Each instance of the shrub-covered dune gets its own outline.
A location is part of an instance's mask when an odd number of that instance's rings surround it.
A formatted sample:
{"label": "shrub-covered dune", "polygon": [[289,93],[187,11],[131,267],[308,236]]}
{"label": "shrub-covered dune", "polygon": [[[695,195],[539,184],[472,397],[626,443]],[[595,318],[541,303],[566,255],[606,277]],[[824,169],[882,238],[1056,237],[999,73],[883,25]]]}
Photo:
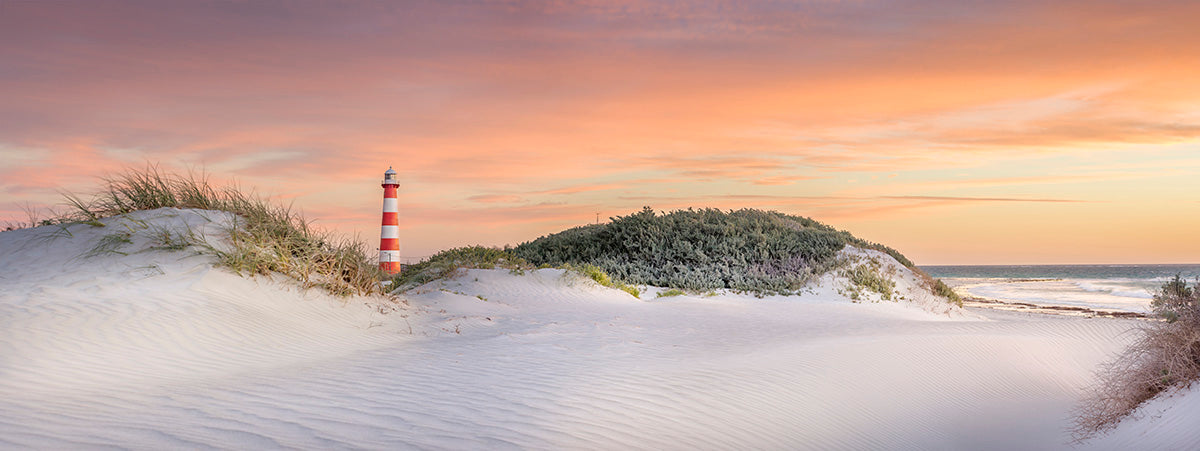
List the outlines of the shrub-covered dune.
{"label": "shrub-covered dune", "polygon": [[838,255],[848,246],[885,253],[930,282],[928,288],[943,296],[953,297],[953,292],[938,282],[930,280],[908,259],[894,249],[867,241],[809,218],[752,209],[725,212],[717,209],[683,210],[660,214],[647,207],[640,212],[613,219],[610,223],[577,227],[521,244],[512,249],[514,255],[534,265],[594,265],[622,282],[696,291],[727,289],[768,294],[797,292],[822,275],[838,269],[853,269],[848,275],[861,281],[869,278],[865,272]]}

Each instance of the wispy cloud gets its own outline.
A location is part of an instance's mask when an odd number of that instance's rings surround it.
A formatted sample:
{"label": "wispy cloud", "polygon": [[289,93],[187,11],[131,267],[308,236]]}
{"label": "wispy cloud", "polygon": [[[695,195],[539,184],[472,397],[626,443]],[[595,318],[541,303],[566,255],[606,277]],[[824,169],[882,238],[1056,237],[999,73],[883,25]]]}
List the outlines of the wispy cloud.
{"label": "wispy cloud", "polygon": [[543,194],[558,195],[573,194],[586,192],[616,190],[629,186],[625,184],[589,184],[587,185],[579,185],[560,188],[533,192],[530,194]]}
{"label": "wispy cloud", "polygon": [[992,198],[970,197],[938,196],[882,196],[881,199],[922,200],[958,202],[1027,202],[1050,203],[1072,203],[1089,202],[1089,201],[1069,199],[1050,199],[1028,198]]}
{"label": "wispy cloud", "polygon": [[475,202],[486,203],[515,203],[524,201],[522,197],[513,195],[493,194],[486,194],[484,195],[477,195],[468,197],[467,199]]}

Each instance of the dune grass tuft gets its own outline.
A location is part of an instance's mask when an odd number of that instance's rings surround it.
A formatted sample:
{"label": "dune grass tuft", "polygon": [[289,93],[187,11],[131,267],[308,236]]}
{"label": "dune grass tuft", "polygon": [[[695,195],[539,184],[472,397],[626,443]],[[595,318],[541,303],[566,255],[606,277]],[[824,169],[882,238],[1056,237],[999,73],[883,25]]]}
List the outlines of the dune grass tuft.
{"label": "dune grass tuft", "polygon": [[919,268],[913,267],[912,271],[921,281],[923,286],[935,295],[941,297],[947,301],[947,303],[953,304],[959,307],[963,307],[963,299],[950,287],[942,280],[934,278]]}
{"label": "dune grass tuft", "polygon": [[588,263],[574,265],[567,263],[561,266],[564,270],[577,273],[587,277],[604,287],[615,288],[626,292],[636,298],[640,298],[640,290],[634,286],[629,285],[614,279],[600,267]]}
{"label": "dune grass tuft", "polygon": [[950,303],[957,305],[959,307],[963,307],[963,300],[955,291],[939,279],[933,279],[927,276],[930,291],[936,295],[945,298]]}
{"label": "dune grass tuft", "polygon": [[183,176],[164,172],[152,165],[140,170],[130,169],[122,173],[104,178],[102,188],[89,199],[70,194],[64,195],[72,210],[67,216],[72,221],[94,223],[99,219],[145,210],[172,208],[219,210],[234,214],[234,219],[228,230],[230,248],[219,248],[200,241],[193,235],[176,234],[163,230],[159,245],[164,249],[181,249],[193,244],[198,245],[217,257],[219,263],[241,274],[266,274],[278,272],[299,280],[305,288],[321,287],[336,295],[365,295],[381,293],[380,281],[383,275],[374,261],[368,257],[366,246],[360,242],[339,237],[330,232],[312,227],[299,212],[232,187],[216,188],[209,183],[207,176],[193,173]]}
{"label": "dune grass tuft", "polygon": [[896,283],[890,275],[885,274],[881,271],[882,263],[878,260],[872,257],[864,263],[853,265],[841,271],[841,275],[847,278],[850,283],[845,294],[853,300],[861,300],[864,290],[877,292],[882,300],[893,300],[893,295]]}
{"label": "dune grass tuft", "polygon": [[29,203],[20,207],[26,215],[27,220],[23,221],[6,221],[4,225],[0,227],[0,231],[10,231],[38,227],[47,226],[60,225],[66,222],[78,222],[52,210],[36,207]]}

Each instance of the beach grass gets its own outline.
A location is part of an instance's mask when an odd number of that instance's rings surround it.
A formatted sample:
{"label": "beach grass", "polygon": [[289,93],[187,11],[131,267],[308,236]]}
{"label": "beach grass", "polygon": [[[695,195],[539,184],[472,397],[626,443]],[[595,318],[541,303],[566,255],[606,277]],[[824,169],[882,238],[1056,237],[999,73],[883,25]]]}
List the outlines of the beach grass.
{"label": "beach grass", "polygon": [[[95,224],[101,219],[138,211],[165,208],[216,210],[233,213],[233,220],[227,229],[230,246],[214,246],[193,235],[159,230],[157,247],[161,249],[180,249],[195,245],[216,256],[219,264],[242,274],[268,274],[276,272],[295,278],[306,288],[319,287],[338,295],[365,295],[381,293],[380,281],[384,275],[368,254],[365,244],[312,226],[299,211],[232,186],[219,188],[210,183],[206,175],[193,173],[182,175],[165,172],[152,164],[140,169],[131,169],[103,178],[101,189],[88,198],[72,194],[64,194],[70,210],[61,220]],[[98,245],[98,252],[115,251],[121,241],[115,238]]]}
{"label": "beach grass", "polygon": [[576,264],[564,263],[561,267],[570,272],[574,272],[582,275],[594,281],[601,286],[618,289],[626,292],[636,298],[640,298],[640,290],[636,287],[614,279],[600,267],[590,264]]}
{"label": "beach grass", "polygon": [[955,291],[939,279],[934,279],[923,272],[917,272],[925,279],[928,289],[936,295],[943,297],[949,302],[961,307],[963,306],[963,300]]}
{"label": "beach grass", "polygon": [[847,296],[854,300],[861,300],[864,290],[878,293],[882,300],[892,301],[896,284],[891,274],[886,274],[881,269],[882,264],[879,260],[873,258],[856,265],[850,265],[841,271],[841,275],[849,280],[850,285],[847,289]]}

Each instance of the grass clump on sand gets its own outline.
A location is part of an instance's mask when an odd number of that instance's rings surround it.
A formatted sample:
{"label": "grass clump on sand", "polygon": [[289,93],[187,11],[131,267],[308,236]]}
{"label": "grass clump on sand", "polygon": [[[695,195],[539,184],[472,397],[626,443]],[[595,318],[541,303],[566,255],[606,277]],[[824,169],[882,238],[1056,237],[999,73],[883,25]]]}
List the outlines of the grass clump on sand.
{"label": "grass clump on sand", "polygon": [[[160,171],[155,165],[141,170],[130,170],[103,179],[104,187],[89,200],[68,193],[67,200],[73,210],[68,217],[73,221],[94,223],[99,219],[144,210],[150,210],[168,207],[225,211],[234,214],[234,219],[228,230],[230,245],[226,251],[201,242],[193,242],[216,256],[220,265],[230,268],[239,273],[266,274],[277,272],[296,278],[305,288],[321,287],[336,295],[377,294],[381,292],[380,283],[382,273],[361,242],[337,237],[331,233],[314,228],[298,212],[231,187],[215,189],[203,175],[181,176]],[[184,241],[195,238],[162,231],[161,246],[167,250],[187,247]]]}
{"label": "grass clump on sand", "polygon": [[933,279],[922,272],[917,274],[924,276],[925,281],[928,289],[936,295],[945,298],[949,302],[961,307],[963,306],[963,300],[955,291],[939,279]]}
{"label": "grass clump on sand", "polygon": [[[53,211],[42,210],[27,203],[22,209],[26,213],[27,220],[14,222],[10,221],[6,221],[2,231],[10,231],[37,227],[58,225],[70,222],[80,222],[66,217]],[[89,223],[102,227],[104,225],[91,221]]]}
{"label": "grass clump on sand", "polygon": [[1154,313],[1161,320],[1142,327],[1142,335],[1119,356],[1100,368],[1097,382],[1077,409],[1072,430],[1073,437],[1080,442],[1116,427],[1120,422],[1144,402],[1170,389],[1188,387],[1200,378],[1200,282],[1190,285],[1177,274],[1173,279],[1166,282],[1154,295],[1151,304]]}
{"label": "grass clump on sand", "polygon": [[850,285],[847,289],[847,296],[856,301],[861,299],[863,290],[873,291],[879,294],[882,300],[892,300],[896,283],[889,275],[885,275],[881,269],[882,264],[877,259],[871,258],[865,263],[842,270],[842,276],[849,280]]}
{"label": "grass clump on sand", "polygon": [[626,292],[636,298],[640,297],[640,290],[637,288],[614,279],[600,267],[587,263],[575,265],[567,263],[562,265],[563,269],[580,274],[589,278],[602,286],[618,289]]}
{"label": "grass clump on sand", "polygon": [[682,210],[658,214],[647,206],[642,211],[613,219],[610,223],[577,227],[520,244],[512,252],[535,265],[594,265],[622,283],[667,287],[697,292],[726,289],[766,294],[794,294],[819,276],[837,267],[836,255],[847,245],[884,252],[905,266],[916,270],[913,263],[894,249],[864,240],[808,218],[752,209],[725,211],[714,209]]}
{"label": "grass clump on sand", "polygon": [[669,289],[664,291],[663,291],[656,294],[656,297],[671,297],[684,295],[685,293],[684,291],[677,289]]}

